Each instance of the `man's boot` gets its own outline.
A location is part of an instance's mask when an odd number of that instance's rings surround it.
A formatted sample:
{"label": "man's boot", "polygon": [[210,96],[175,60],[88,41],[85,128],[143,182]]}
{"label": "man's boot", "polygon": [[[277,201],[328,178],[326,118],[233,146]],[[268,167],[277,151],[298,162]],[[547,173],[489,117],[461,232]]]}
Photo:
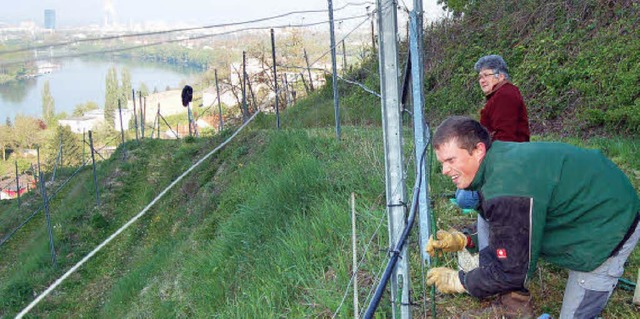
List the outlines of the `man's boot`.
{"label": "man's boot", "polygon": [[527,319],[534,318],[534,313],[532,303],[532,298],[528,292],[516,292],[514,291],[498,296],[496,300],[489,306],[483,309],[465,312],[461,317],[463,319],[474,319],[478,318],[489,319]]}

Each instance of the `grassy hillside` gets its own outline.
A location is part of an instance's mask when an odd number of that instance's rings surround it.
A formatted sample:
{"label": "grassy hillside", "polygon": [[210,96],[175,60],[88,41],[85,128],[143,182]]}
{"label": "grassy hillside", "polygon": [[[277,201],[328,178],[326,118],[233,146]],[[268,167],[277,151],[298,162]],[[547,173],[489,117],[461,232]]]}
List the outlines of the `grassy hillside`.
{"label": "grassy hillside", "polygon": [[[216,313],[220,317],[298,317],[333,312],[336,308],[349,275],[350,217],[349,198],[352,191],[356,193],[360,204],[375,207],[363,209],[363,235],[368,227],[376,227],[379,216],[385,216],[380,193],[384,188],[380,159],[381,150],[377,129],[345,128],[345,142],[337,142],[331,129],[282,131],[264,130],[248,131],[192,173],[142,218],[80,269],[32,312],[40,316],[139,317],[206,317]],[[2,247],[2,315],[11,316],[21,309],[49,284],[127,220],[136,214],[161,190],[193,162],[219,142],[220,137],[191,142],[146,140],[142,145],[128,144],[128,159],[124,162],[118,153],[99,168],[102,205],[94,208],[92,172],[86,169],[73,185],[65,188],[51,206],[59,267],[51,268],[45,223],[42,214]]]}
{"label": "grassy hillside", "polygon": [[[258,124],[274,124],[274,116],[261,116],[253,126],[191,173],[140,219],[79,269],[31,312],[35,317],[127,317],[168,318],[217,317],[221,318],[330,317],[339,308],[339,317],[351,317],[351,297],[340,307],[351,274],[349,194],[356,193],[359,255],[367,251],[359,272],[361,303],[369,295],[386,257],[387,236],[385,222],[382,140],[380,128],[344,126],[342,140],[337,142],[333,128],[271,130],[257,128]],[[97,168],[101,191],[101,207],[95,207],[91,170],[86,168],[73,184],[65,187],[51,205],[58,267],[52,268],[44,217],[42,213],[2,247],[0,291],[2,316],[12,317],[57,278],[145,206],[168,184],[230,133],[221,136],[192,140],[168,141],[146,140],[138,146],[133,141],[127,144],[127,161],[118,153]],[[574,139],[566,142],[602,149],[631,176],[636,187],[640,187],[640,163],[637,158],[638,148],[634,141],[594,139],[586,143]],[[558,313],[565,272],[543,263],[539,277],[531,281],[541,311]],[[442,195],[454,191],[447,179],[436,174],[431,177],[432,191],[439,228],[470,222],[470,216],[460,214]],[[479,307],[483,304],[468,296],[438,296],[437,310],[440,317],[455,315],[457,308]],[[423,289],[415,233],[410,248],[415,302],[419,304],[430,294]],[[606,313],[609,318],[634,315],[635,311],[629,303],[632,292],[617,290]],[[625,278],[633,278],[640,265],[640,255],[635,252],[627,269]],[[389,314],[389,304],[386,300],[379,312]],[[454,260],[449,257],[443,263],[454,267]],[[416,306],[415,315],[428,312]],[[1,214],[16,214],[11,210],[3,210]],[[411,162],[411,150],[408,146],[407,159]],[[331,109],[330,103],[320,108]]]}
{"label": "grassy hillside", "polygon": [[495,1],[454,1],[467,4],[462,17],[439,22],[429,27],[425,35],[427,102],[431,115],[437,117],[451,113],[476,114],[483,104],[483,96],[477,86],[477,76],[472,67],[479,57],[489,54],[500,54],[506,59],[513,82],[520,87],[529,110],[532,127],[537,134],[544,134],[550,131],[568,135],[584,135],[625,133],[637,136],[640,132],[640,57],[637,53],[640,49],[640,2],[628,0],[604,1],[599,0],[559,1],[552,2],[537,0],[499,0]]}
{"label": "grassy hillside", "polygon": [[[29,313],[31,317],[46,318],[88,317],[93,318],[310,318],[352,317],[353,305],[349,289],[351,272],[351,193],[355,193],[357,214],[360,302],[364,308],[388,255],[383,154],[380,102],[375,96],[341,82],[342,140],[336,140],[330,84],[282,113],[282,130],[275,130],[275,116],[262,114],[229,144],[197,167],[133,224],[75,272]],[[475,114],[483,101],[471,67],[479,55],[501,53],[510,65],[513,81],[521,87],[531,111],[537,140],[561,141],[602,150],[627,173],[635,187],[640,190],[640,146],[631,121],[595,123],[570,114],[590,116],[588,111],[624,112],[593,107],[589,94],[622,101],[621,85],[606,86],[607,72],[577,79],[599,88],[569,94],[572,85],[557,85],[557,91],[539,83],[579,67],[547,58],[571,52],[571,60],[583,53],[587,61],[637,60],[637,54],[608,55],[608,45],[597,50],[596,41],[609,32],[615,21],[630,23],[628,39],[611,39],[621,50],[637,44],[637,3],[615,1],[609,25],[599,20],[585,41],[574,39],[575,52],[559,44],[546,46],[537,37],[549,30],[535,24],[525,24],[520,33],[504,31],[504,24],[518,17],[561,28],[562,16],[536,15],[534,20],[524,18],[547,8],[578,8],[576,2],[535,7],[532,0],[526,8],[497,11],[498,4],[472,7],[464,17],[430,27],[428,41],[439,46],[427,47],[427,114],[434,125],[448,114]],[[51,204],[51,218],[58,266],[52,266],[45,216],[40,212],[0,248],[0,318],[13,317],[66,271],[139,212],[184,171],[232,134],[231,129],[220,134],[196,139],[130,141],[97,167],[101,204],[96,206],[92,168],[84,168],[70,183],[62,187]],[[558,313],[566,277],[566,271],[541,262],[540,269],[531,282],[538,312]],[[439,165],[433,162],[430,188],[439,229],[465,224],[474,218],[453,208],[446,195],[455,191],[449,180],[440,175]],[[414,316],[423,317],[431,313],[423,301],[431,297],[423,285],[415,229],[409,245]],[[4,235],[37,208],[42,199],[31,193],[20,210],[14,203],[0,201],[0,232]],[[486,304],[468,296],[436,296],[437,317],[454,317],[464,309],[481,307]],[[624,318],[637,316],[629,290],[616,289],[603,317]],[[366,60],[348,76],[378,92],[377,61]],[[407,188],[413,185],[413,155],[410,125],[406,125]],[[576,28],[611,10],[598,11],[591,1],[579,2],[589,15],[576,21]],[[634,251],[623,277],[635,280],[640,264],[640,252]],[[379,311],[380,317],[391,317],[387,292]],[[638,68],[617,68],[617,77],[633,76]],[[603,70],[609,62],[589,63],[593,69]],[[455,268],[455,260],[449,255],[442,264]],[[633,111],[638,97],[624,106]],[[616,122],[622,135],[607,127]],[[568,108],[554,115],[559,104]],[[75,168],[67,168],[63,175],[69,176]],[[529,43],[523,50],[517,43]]]}

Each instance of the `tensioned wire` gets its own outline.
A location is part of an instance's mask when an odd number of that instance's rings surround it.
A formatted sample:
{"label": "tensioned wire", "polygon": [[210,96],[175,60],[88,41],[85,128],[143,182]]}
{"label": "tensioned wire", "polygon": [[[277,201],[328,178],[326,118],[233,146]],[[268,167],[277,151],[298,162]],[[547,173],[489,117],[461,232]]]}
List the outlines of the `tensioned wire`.
{"label": "tensioned wire", "polygon": [[[260,27],[251,27],[218,33],[183,38],[177,39],[165,40],[144,44],[114,49],[93,51],[71,54],[67,54],[56,56],[56,58],[67,58],[78,57],[101,54],[120,52],[137,49],[171,43],[215,37],[241,32],[255,30],[281,29],[286,28],[303,27],[307,27],[319,25],[327,23],[329,21],[323,21],[307,24],[290,24],[274,26]],[[0,66],[6,66],[38,61],[42,58],[28,58],[30,59],[15,60],[4,62],[0,62]],[[366,15],[358,15],[339,19],[333,19],[336,21],[346,21],[368,16]]]}
{"label": "tensioned wire", "polygon": [[[104,37],[82,39],[78,39],[70,41],[60,42],[27,47],[9,50],[0,51],[0,55],[8,54],[47,48],[63,46],[85,42],[92,42],[127,38],[167,34],[172,33],[226,27],[262,22],[276,19],[296,14],[313,13],[319,13],[328,12],[327,8],[320,10],[294,11],[274,16],[239,22],[235,22],[202,26],[196,27],[172,29],[168,30],[117,35]],[[358,6],[369,4],[371,4],[371,2],[352,3],[350,2],[341,7],[333,10],[335,11],[339,11],[353,5]]]}
{"label": "tensioned wire", "polygon": [[[386,215],[382,214],[379,219],[378,226],[370,237],[368,242],[364,249],[362,256],[355,269],[354,273],[357,273],[364,261],[367,256],[370,247],[373,241],[376,237],[381,228],[384,223],[385,217]],[[336,317],[344,303],[351,288],[355,276],[353,273],[352,275],[346,289],[341,301],[339,305],[333,314],[332,318]],[[377,281],[377,278],[379,278],[379,274],[374,277],[374,281]],[[373,204],[367,209],[371,212]]]}
{"label": "tensioned wire", "polygon": [[[364,250],[363,255],[358,263],[354,272],[355,274],[359,270],[365,259],[368,252],[370,246],[373,240],[378,234],[383,223],[385,219],[386,215],[382,214],[380,218],[380,221],[377,228],[371,236],[369,241]],[[339,312],[345,301],[355,276],[353,273],[345,289],[345,292],[339,305],[331,318],[335,318]],[[373,279],[374,285],[378,285],[380,277],[381,279],[380,273],[384,270],[384,266],[386,261],[384,258],[380,263],[382,264]],[[392,197],[397,195],[398,191],[400,187],[406,180],[404,177],[393,189],[392,193]],[[367,304],[372,295],[374,290],[370,289],[364,304]],[[407,170],[403,171],[403,176],[406,176],[408,168]],[[423,174],[422,170],[420,170],[420,174]],[[366,308],[361,310],[366,312]],[[422,160],[424,161],[424,152]],[[419,174],[417,178],[421,178]],[[363,313],[360,313],[361,318]],[[409,166],[406,164],[405,168]]]}
{"label": "tensioned wire", "polygon": [[[194,168],[219,149],[225,145],[249,123],[257,115],[258,111],[244,124],[225,142],[204,157],[190,168],[171,184],[146,207],[138,214],[85,257],[77,264],[55,282],[16,317],[20,318],[25,314],[54,289],[72,273],[114,238],[123,231],[140,217],[146,213],[146,211],[170,189]],[[81,56],[96,53],[115,52],[166,43],[180,41],[184,41],[185,39],[179,40],[163,41],[146,45],[130,47],[121,49],[87,53],[68,56]],[[266,29],[275,27],[267,27],[263,28],[249,28],[211,35],[192,37],[186,40],[203,38],[243,31],[255,29]],[[377,234],[384,220],[383,214],[381,221],[365,249],[365,254],[357,266],[362,264],[371,243]],[[380,95],[368,89],[361,84],[340,78],[344,81],[349,83],[358,85],[366,91],[379,97]],[[368,15],[367,18],[343,38],[343,40],[363,24],[369,20]],[[154,32],[156,33],[139,34],[126,36],[132,36],[149,35],[163,33],[169,33],[167,32]],[[340,305],[335,313],[339,312],[348,292],[348,288]],[[309,26],[326,23],[326,21],[318,23],[299,25],[297,26]],[[341,21],[362,17],[361,15],[353,17],[336,20]],[[329,52],[322,54],[312,65],[316,63]],[[295,25],[285,25],[278,28],[295,27]],[[397,185],[393,193],[397,193],[400,185]],[[107,38],[99,39],[85,39],[88,40],[103,40]],[[10,51],[2,51],[0,54],[8,53]],[[170,32],[183,31],[185,30],[174,30]],[[353,279],[353,275],[349,284],[350,285]],[[53,45],[46,45],[45,47],[50,47]],[[74,43],[80,41],[74,41],[69,43]],[[378,274],[375,278],[380,278]],[[193,28],[197,30],[202,28]],[[406,176],[406,171],[403,175]]]}
{"label": "tensioned wire", "polygon": [[18,319],[21,318],[26,314],[59,285],[111,241],[141,217],[146,214],[149,209],[171,189],[194,169],[205,161],[212,155],[225,146],[249,124],[261,111],[259,108],[254,114],[233,133],[230,137],[217,147],[211,151],[194,164],[168,186],[158,195],[141,211],[105,240],[84,257],[44,291],[15,317]]}
{"label": "tensioned wire", "polygon": [[[27,218],[18,226],[7,235],[0,242],[0,247],[7,241],[20,229],[34,217],[37,213],[41,211],[44,206],[41,206]],[[78,174],[80,170],[86,166],[86,161],[84,161],[80,167],[76,169],[76,171],[61,184],[51,195],[47,197],[47,202],[50,202],[65,185],[74,177]]]}

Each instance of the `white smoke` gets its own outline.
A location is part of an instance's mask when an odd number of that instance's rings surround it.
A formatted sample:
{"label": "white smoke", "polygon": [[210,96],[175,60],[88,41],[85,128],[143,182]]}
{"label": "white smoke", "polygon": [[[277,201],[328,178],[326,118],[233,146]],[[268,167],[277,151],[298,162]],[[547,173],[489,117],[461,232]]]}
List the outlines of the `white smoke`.
{"label": "white smoke", "polygon": [[104,0],[104,4],[103,8],[104,12],[104,26],[111,26],[115,25],[116,20],[115,22],[116,14],[115,7],[113,3],[113,0]]}

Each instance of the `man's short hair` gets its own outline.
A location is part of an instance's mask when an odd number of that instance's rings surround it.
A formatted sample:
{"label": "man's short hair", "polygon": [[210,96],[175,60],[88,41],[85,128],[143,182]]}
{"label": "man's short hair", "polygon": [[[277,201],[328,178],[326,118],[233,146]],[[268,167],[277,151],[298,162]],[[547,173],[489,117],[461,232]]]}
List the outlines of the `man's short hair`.
{"label": "man's short hair", "polygon": [[499,74],[504,74],[507,80],[511,79],[510,78],[507,65],[503,58],[499,55],[489,55],[481,57],[475,64],[474,69],[477,73],[485,69],[491,69],[494,73]]}
{"label": "man's short hair", "polygon": [[437,128],[432,141],[434,149],[437,149],[441,146],[453,140],[457,141],[460,148],[465,149],[471,154],[477,143],[481,142],[485,144],[487,151],[491,146],[491,138],[486,128],[482,126],[479,122],[470,118],[462,116],[453,116],[444,120]]}

